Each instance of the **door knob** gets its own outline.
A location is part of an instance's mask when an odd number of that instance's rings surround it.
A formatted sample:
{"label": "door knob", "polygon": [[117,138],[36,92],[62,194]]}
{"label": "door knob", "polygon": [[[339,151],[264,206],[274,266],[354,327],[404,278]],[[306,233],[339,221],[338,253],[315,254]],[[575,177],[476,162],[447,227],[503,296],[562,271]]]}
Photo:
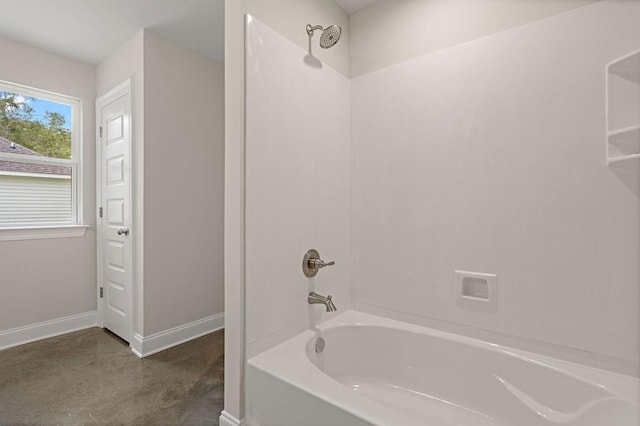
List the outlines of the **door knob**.
{"label": "door knob", "polygon": [[117,231],[118,236],[119,235],[123,235],[123,234],[127,236],[129,235],[129,228],[123,227],[119,228]]}

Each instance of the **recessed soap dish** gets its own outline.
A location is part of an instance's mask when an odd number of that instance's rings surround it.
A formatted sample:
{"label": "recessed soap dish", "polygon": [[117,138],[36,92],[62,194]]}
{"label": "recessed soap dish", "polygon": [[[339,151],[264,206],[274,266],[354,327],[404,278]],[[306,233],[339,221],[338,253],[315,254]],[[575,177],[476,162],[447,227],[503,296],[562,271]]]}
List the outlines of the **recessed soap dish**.
{"label": "recessed soap dish", "polygon": [[491,274],[456,270],[454,276],[454,286],[455,290],[456,304],[459,307],[482,312],[497,312],[497,275]]}
{"label": "recessed soap dish", "polygon": [[461,296],[464,298],[468,298],[477,299],[481,301],[489,301],[489,288],[487,279],[482,278],[468,277],[462,277]]}

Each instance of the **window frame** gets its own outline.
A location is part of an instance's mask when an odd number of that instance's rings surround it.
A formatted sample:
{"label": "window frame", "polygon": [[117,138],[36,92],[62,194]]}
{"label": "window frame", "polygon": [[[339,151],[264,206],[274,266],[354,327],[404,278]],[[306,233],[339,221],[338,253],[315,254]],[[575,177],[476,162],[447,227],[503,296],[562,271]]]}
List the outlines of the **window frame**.
{"label": "window frame", "polygon": [[71,168],[71,220],[66,222],[0,224],[0,241],[29,239],[56,238],[83,236],[89,226],[83,225],[83,196],[82,137],[82,100],[77,98],[2,80],[0,80],[0,91],[9,92],[71,106],[71,159],[40,158],[22,154],[0,153],[0,160],[10,161],[33,164],[63,166]]}

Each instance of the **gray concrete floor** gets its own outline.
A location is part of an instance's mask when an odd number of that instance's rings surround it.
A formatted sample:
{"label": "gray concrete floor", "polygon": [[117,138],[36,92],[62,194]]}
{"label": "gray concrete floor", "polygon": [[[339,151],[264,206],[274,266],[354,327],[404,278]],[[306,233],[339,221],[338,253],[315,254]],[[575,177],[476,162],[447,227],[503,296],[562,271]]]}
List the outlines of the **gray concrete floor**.
{"label": "gray concrete floor", "polygon": [[108,332],[99,328],[92,328],[0,351],[0,425],[218,425],[218,418],[223,406],[223,332],[219,331],[143,359],[137,358],[130,350],[127,344]]}

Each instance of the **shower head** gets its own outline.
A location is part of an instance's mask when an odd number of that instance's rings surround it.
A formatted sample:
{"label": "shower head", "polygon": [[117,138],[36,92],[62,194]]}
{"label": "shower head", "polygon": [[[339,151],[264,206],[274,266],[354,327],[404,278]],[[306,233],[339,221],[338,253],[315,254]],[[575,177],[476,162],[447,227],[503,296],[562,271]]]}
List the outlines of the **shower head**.
{"label": "shower head", "polygon": [[313,35],[315,30],[323,30],[320,39],[320,46],[325,49],[327,49],[335,45],[339,40],[341,36],[341,27],[337,25],[332,25],[325,28],[320,25],[312,26],[309,24],[306,28],[308,34],[311,38]]}
{"label": "shower head", "polygon": [[320,46],[326,49],[331,47],[335,45],[339,40],[341,36],[341,27],[337,25],[331,25],[323,30],[320,40]]}

